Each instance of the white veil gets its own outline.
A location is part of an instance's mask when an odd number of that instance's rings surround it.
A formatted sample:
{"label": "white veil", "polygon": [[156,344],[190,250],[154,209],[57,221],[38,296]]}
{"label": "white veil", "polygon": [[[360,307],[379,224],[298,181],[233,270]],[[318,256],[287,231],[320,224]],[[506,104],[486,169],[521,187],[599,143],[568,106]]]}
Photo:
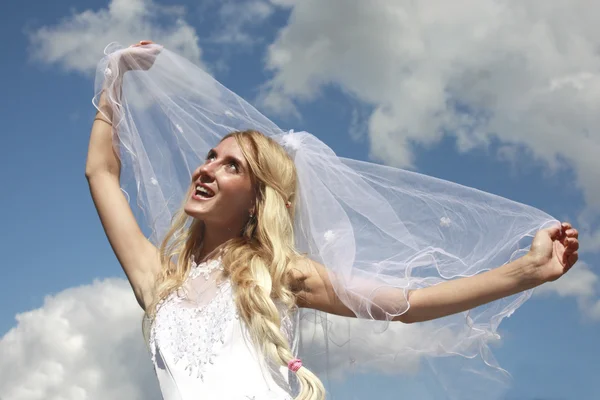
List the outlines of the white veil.
{"label": "white veil", "polygon": [[[420,324],[409,325],[388,321],[410,308],[405,296],[408,290],[430,286],[453,278],[472,275],[504,264],[526,253],[535,231],[557,221],[542,211],[500,197],[417,173],[339,157],[314,135],[304,132],[283,131],[253,107],[197,66],[167,49],[162,49],[153,66],[147,71],[141,63],[159,52],[156,44],[131,49],[112,44],[107,47],[106,55],[98,65],[95,90],[95,104],[102,90],[106,90],[114,112],[115,140],[122,163],[122,184],[140,224],[155,244],[161,241],[189,186],[191,173],[223,136],[234,130],[256,129],[280,142],[294,159],[298,171],[299,185],[296,208],[295,232],[298,249],[326,266],[338,296],[360,318],[356,319],[336,317],[304,309],[301,318],[301,359],[325,382],[330,398],[351,398],[492,399],[497,397],[509,377],[498,365],[489,350],[489,343],[498,340],[498,325],[530,297],[531,292],[524,292],[463,313]],[[116,79],[124,66],[135,70],[125,73],[122,96],[116,95]],[[385,301],[392,292],[395,302]]]}

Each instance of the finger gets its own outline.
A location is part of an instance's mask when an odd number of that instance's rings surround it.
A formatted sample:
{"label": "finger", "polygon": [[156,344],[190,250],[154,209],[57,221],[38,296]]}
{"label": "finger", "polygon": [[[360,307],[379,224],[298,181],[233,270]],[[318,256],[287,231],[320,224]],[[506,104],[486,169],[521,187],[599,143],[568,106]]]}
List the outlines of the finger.
{"label": "finger", "polygon": [[150,47],[149,53],[156,56],[162,52],[163,48],[163,46],[157,45]]}
{"label": "finger", "polygon": [[131,45],[130,47],[137,47],[143,45],[149,44],[153,44],[153,42],[149,40],[143,40]]}
{"label": "finger", "polygon": [[576,252],[579,248],[579,242],[577,239],[571,238],[569,238],[565,240],[565,246],[566,244],[565,252],[568,253],[572,253]]}
{"label": "finger", "polygon": [[554,226],[546,229],[545,230],[549,235],[551,239],[558,239],[556,238],[560,237],[562,231],[560,226]]}
{"label": "finger", "polygon": [[567,222],[563,222],[562,221],[561,226],[563,229],[565,231],[572,228],[572,227],[571,223]]}
{"label": "finger", "polygon": [[578,233],[577,229],[571,228],[573,229],[569,229],[565,232],[567,237],[579,238],[578,237]]}
{"label": "finger", "polygon": [[571,254],[567,257],[566,258],[565,263],[566,265],[565,272],[569,270],[578,260],[578,253],[576,252],[572,254]]}

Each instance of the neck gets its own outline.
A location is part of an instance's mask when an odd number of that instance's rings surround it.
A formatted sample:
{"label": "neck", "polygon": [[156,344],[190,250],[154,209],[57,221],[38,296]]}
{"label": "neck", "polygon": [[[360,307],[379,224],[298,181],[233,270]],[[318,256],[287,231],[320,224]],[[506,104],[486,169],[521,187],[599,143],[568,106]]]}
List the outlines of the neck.
{"label": "neck", "polygon": [[223,246],[227,241],[240,236],[241,228],[220,227],[211,225],[205,223],[203,239],[202,240],[202,246],[198,255],[198,259],[200,262],[215,258],[219,252],[219,248]]}

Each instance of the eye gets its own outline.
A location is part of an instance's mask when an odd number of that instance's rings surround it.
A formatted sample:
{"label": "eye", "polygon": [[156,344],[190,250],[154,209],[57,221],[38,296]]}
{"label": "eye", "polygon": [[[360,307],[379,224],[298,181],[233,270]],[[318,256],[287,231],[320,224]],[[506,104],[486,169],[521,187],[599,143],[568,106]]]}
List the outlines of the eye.
{"label": "eye", "polygon": [[228,168],[229,168],[236,172],[236,173],[239,172],[239,167],[236,161],[231,161],[227,163]]}
{"label": "eye", "polygon": [[214,151],[210,151],[207,155],[206,157],[206,161],[213,161],[216,157],[216,155]]}

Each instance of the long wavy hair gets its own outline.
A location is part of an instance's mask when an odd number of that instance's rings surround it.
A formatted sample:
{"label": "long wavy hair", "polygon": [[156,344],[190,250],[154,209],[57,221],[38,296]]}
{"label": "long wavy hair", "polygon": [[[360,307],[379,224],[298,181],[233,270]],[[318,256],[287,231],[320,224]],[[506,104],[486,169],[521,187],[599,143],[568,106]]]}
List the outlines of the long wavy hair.
{"label": "long wavy hair", "polygon": [[[255,212],[248,220],[239,237],[229,240],[220,248],[225,275],[229,277],[235,294],[236,306],[239,314],[246,324],[253,341],[264,355],[279,365],[286,366],[294,357],[287,340],[280,330],[281,317],[274,301],[278,300],[286,306],[289,311],[296,308],[296,296],[292,290],[293,280],[289,265],[300,257],[294,247],[293,219],[297,180],[295,165],[287,153],[277,142],[255,130],[233,132],[223,138],[234,137],[250,167],[252,180],[256,189]],[[191,269],[191,258],[202,242],[204,227],[202,221],[191,218],[184,211],[182,207],[176,215],[171,226],[160,247],[162,269],[157,279],[154,301],[148,308],[148,317],[154,318],[158,303],[183,284]],[[321,400],[325,398],[325,390],[319,378],[303,365],[296,373],[300,386],[300,392],[295,400]]]}

